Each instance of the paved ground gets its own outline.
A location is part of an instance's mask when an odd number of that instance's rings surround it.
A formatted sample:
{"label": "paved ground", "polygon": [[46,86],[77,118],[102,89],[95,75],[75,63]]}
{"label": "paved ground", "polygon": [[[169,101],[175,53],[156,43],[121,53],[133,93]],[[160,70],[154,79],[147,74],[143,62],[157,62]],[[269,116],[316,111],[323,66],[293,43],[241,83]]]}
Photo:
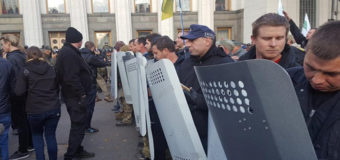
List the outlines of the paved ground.
{"label": "paved ground", "polygon": [[[104,101],[97,102],[92,122],[92,126],[101,130],[97,133],[91,134],[86,134],[84,139],[83,144],[86,150],[96,153],[96,156],[91,160],[133,160],[137,159],[137,144],[139,139],[138,134],[134,126],[126,127],[115,127],[115,121],[114,114],[111,110],[114,103],[109,103],[103,100]],[[62,115],[58,125],[57,131],[58,153],[58,159],[62,160],[67,147],[68,136],[70,127],[69,117],[66,110],[65,105],[62,105]],[[17,145],[18,137],[11,134],[10,131],[9,138],[9,144],[10,154],[14,153],[17,149]],[[32,160],[36,159],[34,153],[27,159]],[[45,153],[46,159],[48,155]]]}

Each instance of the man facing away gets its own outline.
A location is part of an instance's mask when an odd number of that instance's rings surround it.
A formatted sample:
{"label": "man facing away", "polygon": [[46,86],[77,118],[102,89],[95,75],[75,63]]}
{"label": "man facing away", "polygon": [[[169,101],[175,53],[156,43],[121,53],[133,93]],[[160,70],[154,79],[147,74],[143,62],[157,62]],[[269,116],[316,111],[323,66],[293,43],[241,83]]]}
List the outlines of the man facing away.
{"label": "man facing away", "polygon": [[58,80],[61,86],[62,95],[63,95],[70,118],[71,122],[71,127],[69,136],[68,147],[67,151],[64,155],[64,160],[70,160],[74,158],[87,158],[92,157],[96,154],[85,151],[81,145],[84,137],[84,133],[88,123],[88,104],[87,97],[91,90],[91,84],[92,84],[90,68],[82,57],[79,49],[82,45],[82,35],[79,31],[72,27],[69,27],[66,32],[66,41],[61,49],[57,58],[56,67],[57,74]]}

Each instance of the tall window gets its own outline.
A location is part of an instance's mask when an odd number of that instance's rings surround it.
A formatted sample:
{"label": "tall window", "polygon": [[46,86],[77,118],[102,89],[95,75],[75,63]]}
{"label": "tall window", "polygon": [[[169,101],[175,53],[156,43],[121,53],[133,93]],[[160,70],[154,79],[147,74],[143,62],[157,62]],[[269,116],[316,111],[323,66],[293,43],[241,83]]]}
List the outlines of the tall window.
{"label": "tall window", "polygon": [[[182,11],[191,11],[191,0],[181,0],[181,3]],[[179,0],[176,0],[176,11],[180,11],[180,7]]]}
{"label": "tall window", "polygon": [[112,46],[111,33],[110,31],[97,31],[99,32],[95,32],[95,44],[97,47],[98,48],[103,48],[103,47],[105,44],[106,43],[111,46]]}
{"label": "tall window", "polygon": [[137,37],[145,37],[150,34],[152,34],[152,30],[137,30]]}
{"label": "tall window", "polygon": [[45,0],[47,1],[47,5],[48,13],[50,14],[54,14],[65,13],[65,0]]}
{"label": "tall window", "polygon": [[151,0],[135,0],[135,12],[138,13],[150,13],[151,9]]}
{"label": "tall window", "polygon": [[216,0],[215,5],[215,10],[217,11],[221,11],[230,10],[230,0]]}
{"label": "tall window", "polygon": [[218,29],[217,27],[216,38],[217,41],[222,40],[229,39],[230,41],[231,37],[231,28],[229,27],[219,27]]}
{"label": "tall window", "polygon": [[304,21],[305,14],[307,13],[309,20],[311,24],[311,27],[315,27],[316,23],[316,0],[300,0],[300,26],[302,26]]}
{"label": "tall window", "polygon": [[0,12],[1,10],[0,14],[19,14],[19,9],[18,0],[0,0],[1,4],[0,2]]}
{"label": "tall window", "polygon": [[95,13],[105,13],[109,12],[110,8],[109,9],[110,3],[109,5],[109,0],[92,0],[92,12]]}

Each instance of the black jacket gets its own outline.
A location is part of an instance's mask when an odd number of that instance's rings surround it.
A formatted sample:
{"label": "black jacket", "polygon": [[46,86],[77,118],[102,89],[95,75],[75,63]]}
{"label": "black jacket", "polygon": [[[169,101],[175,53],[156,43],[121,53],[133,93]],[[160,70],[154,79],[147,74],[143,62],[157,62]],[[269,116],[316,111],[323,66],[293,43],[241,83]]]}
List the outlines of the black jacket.
{"label": "black jacket", "polygon": [[99,56],[95,55],[92,51],[86,48],[83,48],[79,51],[81,52],[81,56],[83,57],[85,61],[89,66],[91,70],[92,82],[95,86],[96,84],[97,72],[97,68],[104,67],[108,65],[108,62],[105,62],[104,59]]}
{"label": "black jacket", "polygon": [[62,93],[65,98],[79,98],[84,95],[86,95],[91,89],[92,81],[90,68],[82,57],[80,51],[69,43],[65,42],[64,45],[59,52],[57,59],[56,66],[57,78],[62,88]]}
{"label": "black jacket", "polygon": [[194,66],[203,66],[234,62],[230,56],[226,55],[222,49],[219,49],[214,44],[202,58],[195,56],[191,56],[183,61],[179,67],[176,67],[179,79],[181,83],[189,88],[192,87],[191,92],[184,92],[197,130],[198,132],[204,148],[206,151],[207,146],[208,120],[208,108],[206,103],[200,86],[196,75],[194,70]]}
{"label": "black jacket", "polygon": [[[304,56],[305,56],[304,52],[300,50],[295,47],[287,45],[285,45],[285,46],[282,52],[281,51],[282,56],[280,61],[278,64],[282,67],[288,69],[286,68],[290,68],[303,65]],[[256,46],[253,46],[248,52],[239,58],[239,61],[252,59],[256,59]]]}
{"label": "black jacket", "polygon": [[14,85],[14,72],[11,64],[7,61],[0,57],[0,114],[5,114],[10,112],[10,93],[12,92]]}
{"label": "black jacket", "polygon": [[27,94],[26,103],[26,112],[30,114],[39,114],[56,109],[60,107],[58,86],[57,82],[56,75],[54,68],[44,61],[38,60],[34,60],[27,62],[22,71],[18,76],[16,83],[15,94],[20,95]]}
{"label": "black jacket", "polygon": [[329,93],[321,92],[314,90],[311,86],[309,82],[306,78],[302,67],[297,67],[289,69],[288,68],[288,72],[291,77],[293,83],[301,106],[308,128],[309,132],[314,148],[319,159],[326,160],[340,160],[340,91]]}
{"label": "black jacket", "polygon": [[9,52],[7,53],[6,58],[12,65],[14,70],[15,76],[16,78],[17,76],[22,70],[25,64],[26,59],[26,55],[20,51],[19,50],[15,50],[11,52]]}
{"label": "black jacket", "polygon": [[307,46],[308,41],[305,36],[301,33],[301,31],[294,22],[295,21],[291,20],[289,21],[290,25],[290,31],[292,34],[297,44],[300,44],[302,48],[305,48],[306,44]]}

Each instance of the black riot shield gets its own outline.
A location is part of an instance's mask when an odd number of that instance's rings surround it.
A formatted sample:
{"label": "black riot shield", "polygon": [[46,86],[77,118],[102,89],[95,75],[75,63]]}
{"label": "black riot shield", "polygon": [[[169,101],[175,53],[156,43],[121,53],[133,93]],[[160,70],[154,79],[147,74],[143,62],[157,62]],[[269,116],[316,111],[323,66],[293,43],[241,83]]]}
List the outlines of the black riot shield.
{"label": "black riot shield", "polygon": [[252,60],[234,63],[200,67],[195,67],[196,72],[206,101],[214,122],[224,150],[228,160],[315,160],[317,159],[313,148],[296,94],[288,74],[278,65],[270,61],[264,60]]}

